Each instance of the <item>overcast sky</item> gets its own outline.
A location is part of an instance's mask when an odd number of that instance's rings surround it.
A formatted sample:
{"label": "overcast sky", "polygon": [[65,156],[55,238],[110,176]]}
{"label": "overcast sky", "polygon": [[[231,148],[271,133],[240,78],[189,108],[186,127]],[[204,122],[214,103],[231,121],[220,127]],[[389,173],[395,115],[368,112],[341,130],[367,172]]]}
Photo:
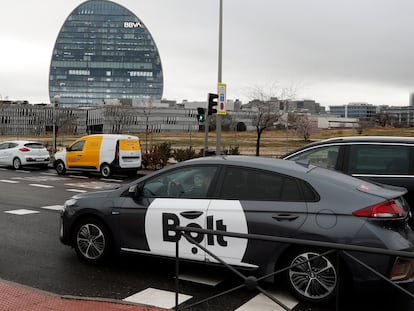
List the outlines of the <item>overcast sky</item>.
{"label": "overcast sky", "polygon": [[[261,89],[265,95],[280,95],[284,89],[294,89],[296,99],[313,99],[325,107],[353,102],[363,102],[376,105],[408,106],[410,94],[414,92],[414,0],[223,0],[223,50],[222,81],[227,83],[227,99],[241,99],[244,103],[254,98],[254,90]],[[218,79],[218,38],[219,0],[117,0],[116,2],[133,12],[148,28],[158,46],[164,73],[164,98],[174,100],[205,101],[209,92],[215,92]],[[0,0],[0,99],[27,100],[31,103],[48,102],[48,75],[53,46],[61,27],[68,16],[83,0],[26,0],[14,1]]]}

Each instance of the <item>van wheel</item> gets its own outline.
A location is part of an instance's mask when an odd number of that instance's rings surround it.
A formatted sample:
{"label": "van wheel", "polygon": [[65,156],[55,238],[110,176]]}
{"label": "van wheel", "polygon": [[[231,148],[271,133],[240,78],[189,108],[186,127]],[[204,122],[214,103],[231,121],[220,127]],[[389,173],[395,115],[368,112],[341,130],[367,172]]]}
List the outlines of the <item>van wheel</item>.
{"label": "van wheel", "polygon": [[315,257],[316,257],[322,253],[321,251],[314,249],[311,250],[303,248],[292,250],[284,259],[284,266],[294,266],[286,271],[284,274],[284,278],[291,293],[299,299],[305,301],[312,303],[326,303],[330,301],[334,298],[339,286],[338,281],[338,274],[335,259],[330,256],[324,256],[310,260]]}
{"label": "van wheel", "polygon": [[109,165],[106,163],[105,163],[101,165],[100,172],[102,176],[106,178],[106,177],[110,177],[112,175],[112,171],[110,165]]}
{"label": "van wheel", "polygon": [[56,172],[60,175],[65,174],[66,170],[66,169],[65,165],[62,160],[61,162],[60,160],[56,163],[55,168]]}

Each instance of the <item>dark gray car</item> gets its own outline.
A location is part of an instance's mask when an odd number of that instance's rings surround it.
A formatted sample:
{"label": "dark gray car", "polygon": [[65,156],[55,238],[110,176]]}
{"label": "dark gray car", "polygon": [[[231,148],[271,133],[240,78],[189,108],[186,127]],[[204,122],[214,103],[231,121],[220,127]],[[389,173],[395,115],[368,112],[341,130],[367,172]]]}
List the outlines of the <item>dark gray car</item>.
{"label": "dark gray car", "polygon": [[[302,239],[375,247],[391,250],[414,251],[414,236],[408,225],[408,208],[402,196],[406,192],[403,188],[388,189],[345,175],[311,165],[304,165],[285,160],[242,156],[223,156],[196,159],[183,162],[159,171],[114,190],[79,194],[67,201],[61,215],[60,238],[64,244],[72,246],[83,260],[94,263],[104,260],[113,251],[170,257],[175,257],[176,243],[179,239],[180,254],[183,259],[215,264],[216,260],[183,238],[174,230],[178,226],[250,234]],[[231,237],[198,233],[191,236],[199,243],[218,257],[237,268],[253,270],[260,276],[284,267],[295,265],[284,273],[283,278],[291,292],[300,299],[314,302],[322,302],[332,299],[339,286],[336,256],[326,255],[315,258],[327,249],[322,248]],[[358,254],[359,258],[391,280],[401,283],[411,283],[413,279],[413,260],[390,256]],[[367,276],[367,270],[344,258],[340,272],[352,276],[355,281],[377,280],[374,275]]]}
{"label": "dark gray car", "polygon": [[[308,144],[281,157],[284,159],[295,161],[307,161],[312,164],[322,167],[342,172],[349,175],[379,183],[405,187],[408,191],[404,197],[412,208],[414,208],[414,138],[410,137],[357,136],[355,137],[341,137],[328,139]],[[411,227],[414,228],[414,218],[411,218],[410,223]]]}

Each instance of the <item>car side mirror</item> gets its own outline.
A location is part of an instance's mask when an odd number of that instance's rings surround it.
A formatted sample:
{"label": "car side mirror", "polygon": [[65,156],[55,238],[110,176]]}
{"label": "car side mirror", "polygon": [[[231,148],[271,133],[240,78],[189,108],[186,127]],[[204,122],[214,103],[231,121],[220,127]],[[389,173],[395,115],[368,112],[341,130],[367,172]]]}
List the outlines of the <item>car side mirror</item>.
{"label": "car side mirror", "polygon": [[141,195],[143,187],[143,184],[136,184],[130,187],[129,188],[128,192],[131,197],[137,197]]}
{"label": "car side mirror", "polygon": [[66,149],[66,151],[71,151],[71,147],[69,146],[67,146]]}

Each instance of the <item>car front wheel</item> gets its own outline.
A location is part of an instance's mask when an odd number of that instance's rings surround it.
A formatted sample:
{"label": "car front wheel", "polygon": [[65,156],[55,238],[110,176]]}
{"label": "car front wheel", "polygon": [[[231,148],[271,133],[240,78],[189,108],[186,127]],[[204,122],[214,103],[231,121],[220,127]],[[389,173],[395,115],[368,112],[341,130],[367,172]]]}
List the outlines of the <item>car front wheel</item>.
{"label": "car front wheel", "polygon": [[66,170],[65,164],[64,164],[62,160],[61,162],[60,160],[56,163],[55,167],[56,171],[59,175],[65,174]]}
{"label": "car front wheel", "polygon": [[334,297],[338,288],[338,274],[335,262],[328,256],[318,256],[323,253],[319,251],[297,250],[288,255],[284,265],[292,267],[285,272],[285,279],[292,294],[302,301],[307,301],[313,303],[325,303],[331,301]]}
{"label": "car front wheel", "polygon": [[110,239],[109,234],[105,226],[99,221],[95,219],[85,219],[78,223],[75,230],[73,238],[73,243],[75,250],[80,258],[88,262],[93,263],[98,263],[104,261],[110,253]]}

